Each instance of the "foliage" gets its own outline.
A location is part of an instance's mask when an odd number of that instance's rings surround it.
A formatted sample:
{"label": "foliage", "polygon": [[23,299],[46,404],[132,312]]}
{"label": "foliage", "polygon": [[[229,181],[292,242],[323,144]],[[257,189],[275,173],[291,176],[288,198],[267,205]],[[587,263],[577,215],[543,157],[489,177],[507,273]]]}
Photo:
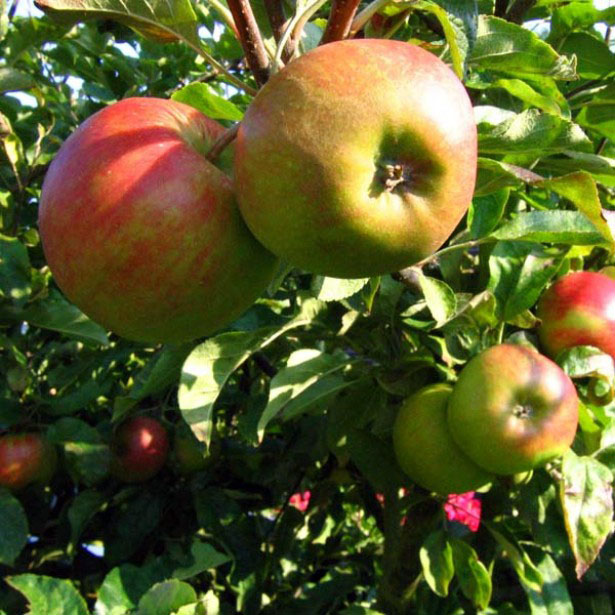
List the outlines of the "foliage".
{"label": "foliage", "polygon": [[[580,428],[572,450],[562,459],[528,476],[499,480],[479,494],[483,520],[474,532],[446,516],[445,501],[408,483],[392,457],[391,426],[402,399],[429,382],[454,382],[462,366],[482,349],[504,340],[537,344],[535,304],[547,284],[569,270],[596,270],[613,263],[615,191],[615,54],[608,38],[615,8],[598,9],[589,0],[375,2],[370,20],[359,7],[359,33],[417,42],[444,58],[464,80],[476,108],[480,156],[477,189],[468,215],[440,253],[408,271],[360,281],[341,281],[286,268],[254,306],[222,332],[192,345],[153,347],[131,343],[107,333],[61,296],[46,265],[37,232],[37,205],[45,170],[62,142],[80,122],[109,103],[130,96],[175,97],[230,125],[240,119],[258,86],[246,64],[225,3],[62,0],[40,0],[47,14],[29,17],[0,2],[0,372],[0,429],[14,431],[43,430],[59,449],[62,466],[48,486],[34,485],[15,493],[0,489],[0,570],[7,578],[0,590],[0,613],[67,613],[123,614],[334,613],[353,615],[377,613],[520,614],[612,612],[615,548],[612,540],[615,402],[597,406],[593,387],[614,390],[611,360],[592,348],[566,353],[560,362],[574,378],[582,399]],[[171,432],[188,424],[206,446],[206,467],[188,475],[178,472],[172,459],[154,480],[130,487],[107,475],[110,435],[121,419],[137,413],[158,417]],[[317,44],[329,13],[330,3],[284,2],[286,15],[309,18],[298,43],[299,53]],[[252,2],[269,56],[282,58],[261,1]]]}

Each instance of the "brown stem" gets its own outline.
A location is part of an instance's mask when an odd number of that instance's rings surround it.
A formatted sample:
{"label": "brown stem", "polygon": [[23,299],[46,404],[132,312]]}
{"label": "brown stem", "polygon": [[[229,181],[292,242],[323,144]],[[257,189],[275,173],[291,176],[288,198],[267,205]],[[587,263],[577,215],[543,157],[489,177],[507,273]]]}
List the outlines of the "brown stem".
{"label": "brown stem", "polygon": [[279,43],[287,24],[287,20],[284,14],[283,9],[282,0],[264,0],[265,7],[275,41]]}
{"label": "brown stem", "polygon": [[263,85],[267,80],[269,76],[269,61],[265,47],[253,12],[248,0],[228,0],[228,5],[236,25],[240,41],[245,54],[248,66],[252,72],[256,81],[259,85]]}
{"label": "brown stem", "polygon": [[221,133],[205,156],[206,159],[213,163],[215,162],[218,157],[229,144],[236,138],[240,123],[238,123]]}
{"label": "brown stem", "polygon": [[525,15],[537,2],[537,0],[517,0],[509,9],[507,12],[506,17],[508,20],[514,23],[521,24]]}
{"label": "brown stem", "polygon": [[357,8],[359,4],[359,0],[333,0],[331,10],[325,31],[320,42],[321,45],[335,41],[344,39],[348,36]]}
{"label": "brown stem", "polygon": [[508,0],[496,0],[495,5],[494,11],[494,15],[497,17],[504,17],[506,13],[508,6]]}

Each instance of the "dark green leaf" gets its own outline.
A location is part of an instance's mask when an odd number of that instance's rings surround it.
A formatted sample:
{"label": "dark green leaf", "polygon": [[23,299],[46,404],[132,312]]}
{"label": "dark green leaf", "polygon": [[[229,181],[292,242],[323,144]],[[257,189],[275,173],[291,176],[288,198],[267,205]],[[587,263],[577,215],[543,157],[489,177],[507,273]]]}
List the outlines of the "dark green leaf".
{"label": "dark green leaf", "polygon": [[30,265],[27,249],[18,239],[0,234],[0,298],[6,298],[14,304],[18,306],[24,305],[32,290],[31,282]]}
{"label": "dark green leaf", "polygon": [[0,487],[0,516],[3,520],[0,524],[0,563],[6,565],[11,566],[26,544],[28,536],[28,521],[24,510],[20,502],[6,489]]}

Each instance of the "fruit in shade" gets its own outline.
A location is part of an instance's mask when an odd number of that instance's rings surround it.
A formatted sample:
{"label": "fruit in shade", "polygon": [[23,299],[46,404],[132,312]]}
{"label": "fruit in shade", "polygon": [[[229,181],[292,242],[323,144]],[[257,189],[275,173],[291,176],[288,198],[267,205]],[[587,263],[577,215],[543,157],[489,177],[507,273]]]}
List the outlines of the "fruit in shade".
{"label": "fruit in shade", "polygon": [[23,433],[19,434],[8,434],[0,437],[0,486],[15,490],[20,489],[32,483],[47,483],[54,474],[57,464],[57,455],[54,446],[43,435],[36,433]]}
{"label": "fruit in shade", "polygon": [[175,101],[152,98],[129,98],[113,104],[90,117],[66,140],[50,166],[43,185],[39,213],[39,226],[45,255],[55,280],[69,299],[94,320],[125,338],[147,342],[180,342],[206,335],[228,324],[248,308],[270,282],[278,263],[251,235],[238,213],[231,178],[204,157],[224,128],[195,109]]}
{"label": "fruit in shade", "polygon": [[607,275],[601,273],[581,271],[568,274],[556,281],[542,294],[537,307],[537,315],[541,320],[538,333],[542,347],[547,354],[554,357],[561,351],[579,345],[590,345],[598,348],[615,359],[615,280]]}
{"label": "fruit in shade", "polygon": [[174,431],[173,442],[173,459],[174,465],[178,472],[185,475],[193,473],[204,469],[211,463],[214,445],[214,442],[210,443],[210,450],[206,452],[205,445],[198,441],[188,426],[179,424]]}
{"label": "fruit in shade", "polygon": [[575,387],[566,373],[554,362],[530,348],[509,344],[500,344],[484,351],[469,361],[462,370],[448,402],[448,424],[450,433],[461,450],[478,465],[491,472],[505,475],[528,471],[560,456],[569,448],[575,436],[578,420],[578,399]]}
{"label": "fruit in shade", "polygon": [[153,477],[161,470],[165,463],[168,455],[169,445],[167,431],[158,420],[148,417],[135,417],[120,425],[113,437],[111,448],[112,452],[111,471],[114,476],[122,481],[132,483],[143,482]]}
{"label": "fruit in shade", "polygon": [[252,102],[239,128],[235,151],[235,175],[241,212],[252,232],[269,250],[295,265],[317,273],[338,277],[363,277],[387,273],[409,265],[433,253],[448,238],[468,208],[475,184],[477,155],[477,134],[471,103],[461,82],[442,61],[419,47],[399,41],[376,39],[339,41],[318,47],[288,65],[268,81]]}
{"label": "fruit in shade", "polygon": [[424,488],[441,494],[460,493],[476,489],[490,482],[493,477],[464,454],[456,444],[448,430],[447,419],[447,403],[453,388],[445,384],[435,384],[425,387],[406,399],[396,417],[393,428],[393,444],[396,457],[401,468],[413,481]]}

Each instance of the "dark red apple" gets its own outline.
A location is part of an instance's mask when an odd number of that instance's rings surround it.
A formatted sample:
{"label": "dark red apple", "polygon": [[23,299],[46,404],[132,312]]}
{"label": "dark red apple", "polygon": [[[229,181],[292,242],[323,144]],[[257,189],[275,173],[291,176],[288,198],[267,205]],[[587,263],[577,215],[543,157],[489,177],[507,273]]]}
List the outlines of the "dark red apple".
{"label": "dark red apple", "polygon": [[211,333],[238,317],[264,290],[276,270],[277,260],[253,238],[238,213],[231,178],[204,157],[224,128],[191,107],[174,101],[152,98],[130,98],[114,104],[91,116],[68,138],[52,162],[43,185],[39,214],[40,233],[45,254],[55,280],[68,298],[93,319],[125,338],[148,342],[182,342]]}
{"label": "dark red apple", "polygon": [[590,345],[598,348],[615,359],[615,280],[605,274],[581,271],[569,274],[559,279],[545,291],[538,302],[537,315],[541,321],[538,333],[543,348],[548,355],[555,357],[560,351],[579,345]]}
{"label": "dark red apple", "polygon": [[148,417],[136,417],[121,424],[114,435],[111,447],[112,452],[111,471],[114,476],[122,481],[132,483],[143,482],[153,477],[162,469],[168,456],[169,446],[167,431],[158,420]]}
{"label": "dark red apple", "polygon": [[568,375],[554,362],[530,348],[509,344],[500,344],[487,349],[469,361],[461,372],[448,401],[447,417],[450,434],[463,452],[478,465],[490,472],[506,475],[528,471],[560,456],[569,448],[575,436],[578,420],[578,399],[575,387]]}
{"label": "dark red apple", "polygon": [[395,40],[359,39],[324,44],[293,61],[266,83],[250,106],[239,129],[235,151],[235,174],[240,211],[253,233],[269,250],[295,265],[320,274],[349,278],[384,274],[412,264],[436,251],[453,231],[470,204],[475,183],[477,160],[477,134],[471,102],[460,80],[439,58],[416,46]]}
{"label": "dark red apple", "polygon": [[32,483],[45,483],[49,481],[55,471],[57,463],[57,455],[54,447],[43,435],[36,433],[22,433],[20,434],[10,434],[0,437],[0,486],[16,490],[20,489]]}

